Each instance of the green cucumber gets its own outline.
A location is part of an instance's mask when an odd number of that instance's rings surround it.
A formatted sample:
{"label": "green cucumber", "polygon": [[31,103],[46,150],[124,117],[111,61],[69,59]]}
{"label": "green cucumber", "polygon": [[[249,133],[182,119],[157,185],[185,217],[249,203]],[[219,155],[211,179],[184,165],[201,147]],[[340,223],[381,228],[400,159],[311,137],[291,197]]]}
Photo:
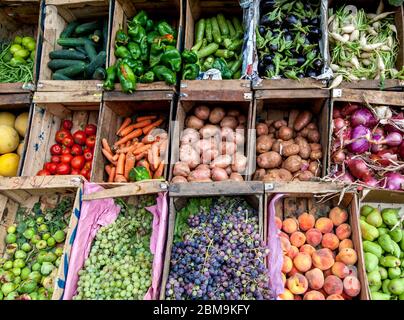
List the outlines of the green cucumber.
{"label": "green cucumber", "polygon": [[96,57],[96,58],[91,61],[87,66],[85,69],[85,74],[87,78],[91,77],[93,75],[97,68],[102,67],[104,67],[106,62],[106,52],[104,51],[100,51],[100,52]]}
{"label": "green cucumber", "polygon": [[71,22],[70,22],[62,32],[59,37],[60,38],[69,38],[73,33],[76,28],[79,24],[79,22],[75,21]]}
{"label": "green cucumber", "polygon": [[48,67],[53,71],[75,65],[78,63],[78,60],[59,59],[54,59],[48,62]]}
{"label": "green cucumber", "polygon": [[98,67],[93,74],[92,78],[96,80],[104,80],[106,77],[106,70],[104,68],[100,67]]}
{"label": "green cucumber", "polygon": [[100,42],[102,38],[102,31],[98,29],[97,31],[96,29],[94,33],[89,35],[89,40],[94,41],[92,42],[99,44],[97,43],[102,43]]}
{"label": "green cucumber", "polygon": [[83,23],[76,27],[75,32],[79,35],[91,33],[98,29],[102,26],[100,21],[93,21],[91,22]]}
{"label": "green cucumber", "polygon": [[79,60],[84,60],[86,59],[86,55],[78,51],[74,50],[56,50],[49,53],[49,57],[52,59],[60,59]]}
{"label": "green cucumber", "polygon": [[85,47],[79,46],[81,47],[77,47],[74,49],[81,53],[85,55],[86,59],[87,57],[87,53],[85,49],[83,48]]}
{"label": "green cucumber", "polygon": [[55,72],[57,73],[53,73],[52,78],[52,80],[72,80],[72,79],[62,74]]}
{"label": "green cucumber", "polygon": [[95,45],[90,41],[86,41],[84,45],[84,48],[90,60],[91,61],[95,59],[97,55],[97,50],[96,52]]}
{"label": "green cucumber", "polygon": [[73,77],[83,73],[86,68],[87,64],[86,63],[82,61],[78,61],[75,65],[60,69],[56,72],[58,73],[68,77]]}
{"label": "green cucumber", "polygon": [[61,38],[57,40],[57,42],[58,44],[63,47],[75,47],[84,46],[86,42],[90,41],[89,40],[84,38]]}

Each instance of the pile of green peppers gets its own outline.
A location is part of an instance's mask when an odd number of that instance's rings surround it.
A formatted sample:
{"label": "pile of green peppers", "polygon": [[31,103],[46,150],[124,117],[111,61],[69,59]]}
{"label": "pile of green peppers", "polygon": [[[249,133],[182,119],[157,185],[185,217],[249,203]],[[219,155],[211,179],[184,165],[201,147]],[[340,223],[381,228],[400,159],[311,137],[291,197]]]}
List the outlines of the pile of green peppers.
{"label": "pile of green peppers", "polygon": [[201,71],[204,72],[212,68],[217,69],[221,72],[222,79],[239,79],[241,75],[243,56],[242,52],[244,31],[242,25],[236,17],[227,20],[223,14],[219,14],[210,18],[203,18],[198,21],[195,26],[195,43],[191,50],[186,50],[182,53],[183,65],[182,78],[186,80],[193,80],[197,78]]}
{"label": "pile of green peppers", "polygon": [[137,83],[151,83],[155,81],[164,81],[170,85],[176,84],[176,73],[180,71],[182,63],[181,55],[176,48],[176,33],[173,27],[165,21],[161,21],[156,23],[148,17],[146,11],[140,11],[133,19],[128,22],[128,30],[126,34],[122,29],[117,31],[115,39],[115,55],[118,59],[114,65],[107,68],[107,76],[103,86],[107,90],[113,90],[115,82],[119,80],[123,93],[131,93],[136,90]]}

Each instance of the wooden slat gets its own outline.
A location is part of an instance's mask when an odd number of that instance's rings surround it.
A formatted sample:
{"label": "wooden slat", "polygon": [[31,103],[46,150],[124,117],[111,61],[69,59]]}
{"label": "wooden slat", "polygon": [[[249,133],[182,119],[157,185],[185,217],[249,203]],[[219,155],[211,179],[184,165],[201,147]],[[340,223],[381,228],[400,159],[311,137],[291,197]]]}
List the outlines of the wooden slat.
{"label": "wooden slat", "polygon": [[191,81],[181,81],[181,100],[188,101],[202,101],[216,99],[220,101],[241,101],[245,100],[247,101],[252,100],[252,96],[250,86],[250,81],[244,80],[193,80]]}
{"label": "wooden slat", "polygon": [[72,92],[81,92],[85,91],[94,92],[102,92],[102,81],[96,80],[39,80],[37,86],[37,91],[48,92],[61,92],[59,91],[68,92],[72,96]]}
{"label": "wooden slat", "polygon": [[0,94],[0,107],[3,106],[10,106],[8,105],[18,106],[29,105],[31,102],[31,97],[30,93],[13,93],[11,94]]}
{"label": "wooden slat", "polygon": [[325,88],[327,85],[327,81],[323,80],[318,80],[310,78],[305,78],[300,80],[282,79],[273,80],[269,79],[265,79],[261,82],[257,84],[253,84],[253,90],[293,90],[308,89],[312,89]]}
{"label": "wooden slat", "polygon": [[233,195],[235,194],[240,195],[259,194],[263,192],[263,184],[260,182],[256,182],[248,181],[244,182],[226,181],[220,182],[197,182],[181,183],[171,184],[169,193],[171,197],[180,196],[206,196]]}
{"label": "wooden slat", "polygon": [[311,193],[339,193],[343,188],[343,184],[320,182],[293,181],[291,182],[284,182],[264,183],[264,189],[266,192],[287,193],[298,193],[305,194],[306,192]]}
{"label": "wooden slat", "polygon": [[257,90],[255,93],[255,99],[280,99],[287,98],[312,99],[321,98],[325,99],[330,97],[330,90],[324,89],[318,89],[296,90],[287,90]]}
{"label": "wooden slat", "polygon": [[[378,80],[361,80],[359,81],[345,82],[345,81],[341,83],[341,85],[337,88],[346,89],[367,90],[380,90],[380,81]],[[386,79],[384,85],[384,90],[400,90],[404,89],[404,81],[396,79]]]}
{"label": "wooden slat", "polygon": [[129,95],[116,90],[104,93],[104,101],[152,101],[171,100],[173,97],[173,90],[158,90],[154,91],[150,90],[143,90],[139,87],[134,93]]}
{"label": "wooden slat", "polygon": [[0,190],[6,190],[23,189],[29,191],[33,189],[38,189],[43,190],[48,189],[63,188],[61,187],[70,188],[78,188],[82,183],[82,176],[34,176],[32,177],[10,177],[12,178],[2,177],[0,180]]}
{"label": "wooden slat", "polygon": [[33,98],[33,102],[38,104],[43,103],[74,103],[82,105],[89,104],[100,103],[102,99],[102,92],[79,91],[73,94],[70,92],[36,92]]}
{"label": "wooden slat", "polygon": [[364,103],[366,101],[371,104],[387,105],[394,106],[404,106],[404,92],[394,92],[390,91],[386,92],[384,91],[366,90],[343,89],[340,91],[333,90],[333,96],[332,100],[335,101],[351,102]]}
{"label": "wooden slat", "polygon": [[19,82],[17,83],[0,83],[0,92],[1,94],[10,93],[25,93],[30,92],[30,90],[34,88],[32,84],[30,85],[26,85],[23,83]]}

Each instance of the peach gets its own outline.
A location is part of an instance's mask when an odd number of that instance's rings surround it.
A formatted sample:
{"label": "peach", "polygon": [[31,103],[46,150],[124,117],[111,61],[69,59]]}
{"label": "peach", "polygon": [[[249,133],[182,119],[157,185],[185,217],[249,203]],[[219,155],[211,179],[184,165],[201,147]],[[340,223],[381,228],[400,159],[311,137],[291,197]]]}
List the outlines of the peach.
{"label": "peach", "polygon": [[306,292],[303,298],[303,300],[325,300],[325,299],[324,295],[320,292],[315,290],[311,290],[313,291]]}
{"label": "peach", "polygon": [[323,273],[320,269],[316,268],[313,269],[305,273],[305,277],[307,278],[309,286],[312,289],[317,290],[322,288],[324,284],[324,277]]}
{"label": "peach", "polygon": [[285,288],[283,293],[278,296],[280,299],[285,300],[294,300],[294,296],[292,292],[289,292],[291,291]]}
{"label": "peach", "polygon": [[322,237],[322,233],[318,230],[314,228],[313,228],[306,231],[306,239],[307,243],[315,247],[321,243]]}
{"label": "peach", "polygon": [[323,248],[328,248],[331,250],[336,250],[339,246],[339,240],[337,236],[335,234],[331,233],[327,233],[323,235],[321,244]]}
{"label": "peach", "polygon": [[340,278],[340,279],[344,279],[346,277],[350,274],[350,270],[349,269],[344,263],[340,262],[335,262],[331,270],[332,270],[332,274]]}
{"label": "peach", "polygon": [[292,269],[287,275],[290,277],[294,276],[295,274],[299,272],[295,266],[293,266]]}
{"label": "peach", "polygon": [[295,232],[290,235],[290,240],[291,244],[299,248],[303,245],[304,245],[306,241],[306,237],[302,232],[298,231]]}
{"label": "peach", "polygon": [[294,299],[295,300],[302,300],[302,297],[298,295],[296,295]]}
{"label": "peach", "polygon": [[293,264],[292,259],[287,256],[284,256],[283,259],[283,263],[281,271],[284,273],[287,273],[291,271],[293,266]]}
{"label": "peach", "polygon": [[296,219],[290,218],[288,218],[283,221],[283,231],[289,234],[291,234],[296,231],[297,231],[298,227],[298,222],[297,224]]}
{"label": "peach", "polygon": [[357,261],[357,255],[355,250],[351,248],[345,248],[341,250],[336,257],[336,261],[342,262],[347,265],[354,265]]}
{"label": "peach", "polygon": [[283,272],[282,274],[282,280],[284,287],[286,284],[286,276]]}
{"label": "peach", "polygon": [[348,295],[344,292],[340,295],[346,300],[352,300],[352,297]]}
{"label": "peach", "polygon": [[304,213],[303,213],[298,217],[298,221],[300,230],[305,231],[306,231],[314,227],[315,223],[315,219],[314,216],[306,212]]}
{"label": "peach", "polygon": [[334,225],[334,226],[338,226],[347,221],[348,217],[346,210],[344,210],[338,207],[334,207],[331,211],[330,210],[329,217]]}
{"label": "peach", "polygon": [[347,266],[347,267],[349,271],[349,276],[351,276],[358,277],[358,273],[357,268],[356,266],[350,265],[351,266]]}
{"label": "peach", "polygon": [[290,276],[287,280],[287,288],[294,294],[303,294],[307,291],[308,287],[308,282],[306,278],[301,274],[297,273],[291,277]]}
{"label": "peach", "polygon": [[345,300],[343,296],[338,294],[331,294],[333,295],[329,295],[326,299],[327,300]]}
{"label": "peach", "polygon": [[318,219],[315,224],[315,228],[319,230],[323,234],[332,232],[333,228],[333,223],[330,218],[322,217]]}
{"label": "peach", "polygon": [[281,248],[282,248],[284,254],[285,254],[290,250],[291,246],[291,245],[288,239],[284,238],[285,237],[280,237]]}
{"label": "peach", "polygon": [[304,272],[309,271],[312,265],[312,261],[311,256],[307,253],[301,252],[300,251],[294,259],[293,258],[293,263],[297,270],[299,270],[300,272]]}
{"label": "peach", "polygon": [[282,220],[278,217],[276,215],[275,219],[275,223],[277,228],[280,230],[282,229]]}
{"label": "peach", "polygon": [[300,249],[299,251],[301,252],[305,252],[309,254],[311,256],[314,251],[315,253],[316,249],[314,247],[308,244],[304,244]]}
{"label": "peach", "polygon": [[323,271],[324,277],[326,277],[330,275],[333,275],[332,270],[331,268]]}
{"label": "peach", "polygon": [[292,259],[299,253],[299,249],[296,246],[292,245],[286,255],[290,258]]}
{"label": "peach", "polygon": [[279,237],[282,237],[288,240],[289,240],[289,235],[282,231],[279,232]]}
{"label": "peach", "polygon": [[350,225],[344,223],[340,225],[336,228],[336,234],[339,240],[343,240],[348,239],[351,235],[351,229]]}
{"label": "peach", "polygon": [[341,279],[336,276],[332,275],[325,277],[324,285],[323,287],[326,292],[328,295],[337,294],[342,294],[343,292],[343,283]]}
{"label": "peach", "polygon": [[339,251],[340,251],[345,248],[353,248],[353,244],[352,240],[348,239],[345,239],[341,241],[339,247]]}
{"label": "peach", "polygon": [[359,294],[361,289],[360,287],[360,283],[357,277],[352,276],[348,276],[343,280],[344,293],[351,297],[355,297]]}
{"label": "peach", "polygon": [[312,259],[313,265],[323,271],[331,268],[335,261],[334,260],[331,250],[327,248],[323,248],[316,251],[312,254]]}

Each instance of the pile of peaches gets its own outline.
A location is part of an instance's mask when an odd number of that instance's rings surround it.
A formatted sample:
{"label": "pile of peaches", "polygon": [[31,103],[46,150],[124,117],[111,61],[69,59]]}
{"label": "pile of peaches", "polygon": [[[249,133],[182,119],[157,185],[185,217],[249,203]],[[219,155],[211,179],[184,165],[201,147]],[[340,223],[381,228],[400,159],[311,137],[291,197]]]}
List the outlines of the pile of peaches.
{"label": "pile of peaches", "polygon": [[321,217],[316,220],[313,214],[303,213],[297,218],[287,218],[283,221],[277,217],[276,222],[280,236],[281,245],[284,255],[282,270],[282,275],[285,288],[283,293],[278,297],[284,300],[347,300],[360,295],[360,284],[355,265],[357,261],[357,254],[350,239],[351,235],[351,226],[347,224],[348,216],[347,211],[335,206],[329,213],[329,217]]}

